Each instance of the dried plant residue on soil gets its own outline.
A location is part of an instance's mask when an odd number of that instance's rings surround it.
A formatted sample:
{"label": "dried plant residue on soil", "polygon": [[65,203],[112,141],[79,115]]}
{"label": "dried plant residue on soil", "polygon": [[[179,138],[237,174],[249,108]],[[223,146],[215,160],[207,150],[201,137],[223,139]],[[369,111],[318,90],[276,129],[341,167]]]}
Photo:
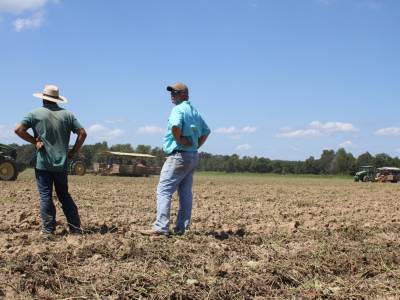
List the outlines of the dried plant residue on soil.
{"label": "dried plant residue on soil", "polygon": [[[152,238],[141,236],[138,230],[148,228],[155,218],[155,193],[157,178],[126,178],[86,176],[82,177],[70,177],[70,190],[79,208],[85,234],[80,237],[67,235],[64,217],[58,204],[57,209],[59,226],[54,241],[44,241],[39,234],[40,226],[38,195],[32,171],[27,170],[14,182],[0,182],[0,297],[23,299],[37,298],[46,299],[75,297],[79,299],[127,299],[132,298],[171,299],[219,299],[326,298],[337,299],[344,298],[363,299],[384,298],[399,299],[400,292],[400,184],[355,183],[350,180],[261,176],[195,176],[193,222],[191,229],[186,235],[167,238]],[[172,220],[176,217],[177,202],[175,197]]]}

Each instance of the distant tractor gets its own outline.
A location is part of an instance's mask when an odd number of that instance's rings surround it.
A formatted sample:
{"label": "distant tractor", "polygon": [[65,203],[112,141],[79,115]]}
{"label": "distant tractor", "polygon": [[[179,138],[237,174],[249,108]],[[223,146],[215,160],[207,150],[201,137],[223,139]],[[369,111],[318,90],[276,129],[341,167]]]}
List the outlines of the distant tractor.
{"label": "distant tractor", "polygon": [[71,175],[75,175],[82,176],[86,174],[86,167],[84,162],[84,158],[85,159],[83,155],[79,155],[68,162],[68,173]]}
{"label": "distant tractor", "polygon": [[154,160],[156,157],[152,155],[147,154],[135,153],[128,153],[107,151],[103,151],[100,156],[100,158],[97,163],[94,163],[93,168],[93,173],[97,175],[110,176],[141,176],[160,175],[161,168],[155,165]]}
{"label": "distant tractor", "polygon": [[2,144],[0,144],[0,180],[13,181],[17,179],[18,173],[18,167],[16,162],[17,154],[17,150],[12,147]]}
{"label": "distant tractor", "polygon": [[360,182],[358,181],[367,182],[371,182],[375,181],[376,175],[376,168],[373,166],[361,166],[359,171],[355,174],[354,179],[355,182]]}

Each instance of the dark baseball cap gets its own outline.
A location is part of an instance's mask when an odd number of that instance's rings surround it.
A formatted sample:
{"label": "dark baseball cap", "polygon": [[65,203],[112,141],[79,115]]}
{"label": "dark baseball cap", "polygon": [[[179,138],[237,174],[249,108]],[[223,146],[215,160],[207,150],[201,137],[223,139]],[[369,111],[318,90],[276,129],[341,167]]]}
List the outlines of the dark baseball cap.
{"label": "dark baseball cap", "polygon": [[181,83],[179,82],[174,84],[166,87],[167,91],[186,91],[184,92],[188,93],[188,87],[183,83]]}

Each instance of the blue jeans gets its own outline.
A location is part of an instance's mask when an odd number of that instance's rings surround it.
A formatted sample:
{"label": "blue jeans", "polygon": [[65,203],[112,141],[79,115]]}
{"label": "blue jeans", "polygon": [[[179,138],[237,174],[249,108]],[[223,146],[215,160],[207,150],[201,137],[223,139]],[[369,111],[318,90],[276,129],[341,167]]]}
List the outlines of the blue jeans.
{"label": "blue jeans", "polygon": [[36,169],[35,172],[38,190],[40,195],[40,211],[42,222],[42,228],[43,232],[48,233],[54,232],[56,227],[56,209],[52,199],[53,187],[53,183],[58,198],[62,205],[63,212],[66,217],[69,227],[71,233],[78,233],[81,231],[80,226],[80,220],[77,207],[68,191],[68,178],[66,172],[54,172]]}
{"label": "blue jeans", "polygon": [[157,190],[157,218],[153,226],[153,230],[166,234],[169,232],[170,216],[170,210],[173,193],[178,190],[179,202],[179,209],[176,222],[175,231],[177,233],[183,234],[189,226],[191,217],[192,207],[192,192],[193,174],[199,162],[199,156],[197,152],[183,152],[168,156],[161,171],[159,184]]}

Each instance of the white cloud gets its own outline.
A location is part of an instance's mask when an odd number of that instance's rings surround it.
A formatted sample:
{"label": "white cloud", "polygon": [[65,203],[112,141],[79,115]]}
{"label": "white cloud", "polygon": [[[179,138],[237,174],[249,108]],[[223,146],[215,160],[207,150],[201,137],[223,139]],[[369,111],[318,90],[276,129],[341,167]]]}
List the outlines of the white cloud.
{"label": "white cloud", "polygon": [[339,143],[339,147],[344,148],[351,148],[355,146],[353,145],[352,141],[346,141],[344,142],[340,144]]}
{"label": "white cloud", "polygon": [[229,136],[231,137],[229,138],[236,140],[237,140],[241,139],[241,135],[239,134],[234,134]]}
{"label": "white cloud", "polygon": [[299,130],[285,131],[278,134],[277,133],[277,137],[288,138],[307,137],[315,137],[323,135],[321,133],[321,132],[315,129],[297,129]]}
{"label": "white cloud", "polygon": [[359,130],[350,123],[336,122],[329,122],[323,123],[319,121],[314,121],[309,124],[308,128],[299,129],[295,129],[285,128],[281,129],[281,132],[276,135],[277,137],[286,138],[310,137],[316,137],[330,135],[334,133],[340,133],[355,132]]}
{"label": "white cloud", "polygon": [[376,131],[375,133],[376,135],[387,136],[396,136],[400,135],[400,128],[398,127],[390,127],[386,128],[382,128]]}
{"label": "white cloud", "polygon": [[143,126],[145,127],[141,127],[138,129],[138,133],[143,134],[163,134],[165,131],[165,129],[157,126]]}
{"label": "white cloud", "polygon": [[236,132],[236,128],[232,126],[233,127],[223,128],[219,128],[215,130],[216,133],[227,134],[234,134]]}
{"label": "white cloud", "polygon": [[244,151],[249,150],[253,147],[249,144],[240,144],[242,145],[238,145],[236,148],[236,150],[240,151]]}
{"label": "white cloud", "polygon": [[255,127],[245,126],[247,127],[243,127],[241,130],[241,133],[252,133],[256,132],[257,128]]}
{"label": "white cloud", "polygon": [[40,27],[44,22],[45,18],[44,19],[45,14],[44,11],[40,11],[35,13],[31,16],[27,18],[17,18],[14,22],[14,27],[17,32],[20,32],[24,30],[31,29],[36,29]]}
{"label": "white cloud", "polygon": [[48,1],[49,0],[0,0],[0,12],[13,13],[21,13],[25,11],[34,11],[40,9],[44,7]]}
{"label": "white cloud", "polygon": [[45,20],[45,6],[50,3],[57,4],[62,0],[0,0],[0,13],[9,13],[19,15],[30,11],[30,15],[17,18],[12,22],[15,30],[18,32],[28,29],[34,29],[38,28],[42,26]]}
{"label": "white cloud", "polygon": [[216,133],[232,135],[248,134],[253,133],[257,131],[257,128],[255,127],[248,126],[241,128],[237,128],[234,126],[230,126],[232,127],[220,128],[216,129],[215,131]]}
{"label": "white cloud", "polygon": [[353,126],[354,125],[350,123],[336,122],[330,122],[322,123],[318,121],[314,121],[310,123],[310,127],[313,128],[321,130],[325,132],[351,132],[358,131],[358,129]]}
{"label": "white cloud", "polygon": [[95,125],[91,125],[88,129],[88,133],[94,137],[94,138],[103,139],[112,139],[117,138],[123,135],[124,134],[124,130],[118,128],[114,129],[111,129],[104,126],[100,124],[93,124]]}

